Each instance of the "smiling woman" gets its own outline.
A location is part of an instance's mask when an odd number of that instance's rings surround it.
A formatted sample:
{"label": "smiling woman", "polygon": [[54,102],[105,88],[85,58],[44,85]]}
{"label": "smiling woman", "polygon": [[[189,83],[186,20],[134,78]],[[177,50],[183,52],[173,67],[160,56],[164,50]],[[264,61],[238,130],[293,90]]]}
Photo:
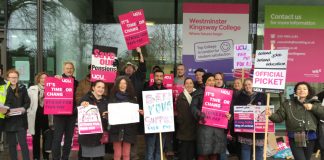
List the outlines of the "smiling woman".
{"label": "smiling woman", "polygon": [[319,105],[321,105],[318,100],[314,99],[314,92],[310,85],[306,82],[300,82],[295,85],[294,90],[295,97],[290,100],[285,102],[273,115],[269,109],[266,114],[270,115],[269,119],[274,122],[278,123],[284,121],[285,121],[288,134],[289,142],[295,159],[300,160],[310,160],[315,146],[315,142],[317,138],[317,134],[316,134],[318,122],[317,118],[324,118],[324,108]]}

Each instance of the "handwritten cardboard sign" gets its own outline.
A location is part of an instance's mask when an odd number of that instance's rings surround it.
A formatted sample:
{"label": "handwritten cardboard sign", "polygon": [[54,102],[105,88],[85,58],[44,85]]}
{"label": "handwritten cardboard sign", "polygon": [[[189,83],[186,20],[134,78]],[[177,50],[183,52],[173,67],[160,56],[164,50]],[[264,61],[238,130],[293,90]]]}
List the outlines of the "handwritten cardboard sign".
{"label": "handwritten cardboard sign", "polygon": [[166,90],[143,91],[143,101],[144,117],[144,121],[145,133],[152,133],[167,132],[171,132],[175,130],[174,125],[173,101],[172,94],[172,90]]}

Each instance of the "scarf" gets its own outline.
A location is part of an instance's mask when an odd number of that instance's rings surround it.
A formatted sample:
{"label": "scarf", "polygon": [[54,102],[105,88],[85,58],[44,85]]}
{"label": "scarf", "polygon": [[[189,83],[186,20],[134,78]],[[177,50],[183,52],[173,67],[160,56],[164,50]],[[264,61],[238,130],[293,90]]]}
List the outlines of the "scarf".
{"label": "scarf", "polygon": [[125,93],[120,92],[116,92],[115,96],[116,96],[117,101],[125,102],[129,100],[129,96],[128,98],[129,95],[125,92]]}
{"label": "scarf", "polygon": [[[192,99],[192,97],[189,92],[188,92],[185,88],[183,92],[190,106]],[[197,89],[193,88],[193,92]]]}
{"label": "scarf", "polygon": [[38,86],[38,90],[39,92],[38,96],[39,106],[43,107],[44,105],[44,86],[43,86],[39,84],[36,86]]}

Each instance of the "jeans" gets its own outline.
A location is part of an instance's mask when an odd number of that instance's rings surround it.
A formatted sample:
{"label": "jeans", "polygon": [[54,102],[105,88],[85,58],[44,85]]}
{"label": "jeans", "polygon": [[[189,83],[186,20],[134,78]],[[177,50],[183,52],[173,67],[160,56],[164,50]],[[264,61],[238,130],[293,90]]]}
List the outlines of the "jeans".
{"label": "jeans", "polygon": [[[251,160],[253,155],[252,154],[253,150],[251,145],[243,144],[242,142],[241,147],[241,160]],[[256,150],[255,157],[256,155],[255,159],[258,160],[262,160],[263,158],[263,146],[256,146]]]}
{"label": "jeans", "polygon": [[[311,160],[311,157],[313,153],[315,145],[315,140],[311,140],[307,142],[307,147],[297,147],[294,141],[294,139],[290,138],[289,137],[289,142],[291,149],[292,152],[295,159],[296,160]],[[321,153],[322,155],[322,152]]]}
{"label": "jeans", "polygon": [[9,145],[9,152],[11,160],[18,160],[17,153],[17,148],[16,150],[17,144],[17,139],[18,141],[21,149],[23,160],[29,160],[29,151],[27,143],[27,131],[24,129],[22,129],[18,131],[10,131],[6,132],[7,140],[7,141]]}
{"label": "jeans", "polygon": [[[161,159],[160,148],[160,143],[159,134],[147,134],[145,135],[146,151],[145,160],[159,160]],[[164,146],[166,138],[165,134],[162,134],[162,147]]]}
{"label": "jeans", "polygon": [[[76,117],[74,116],[54,116],[54,136],[52,144],[52,154],[53,160],[60,160],[60,159],[64,160],[68,160],[71,149],[72,139],[73,137],[76,120]],[[61,157],[61,143],[63,136],[64,134],[64,140],[63,153]]]}

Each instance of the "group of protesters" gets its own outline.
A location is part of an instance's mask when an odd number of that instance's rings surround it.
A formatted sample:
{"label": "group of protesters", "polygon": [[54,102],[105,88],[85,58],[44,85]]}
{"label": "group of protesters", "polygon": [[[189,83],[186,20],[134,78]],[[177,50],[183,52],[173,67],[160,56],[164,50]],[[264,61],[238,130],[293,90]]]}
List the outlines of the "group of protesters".
{"label": "group of protesters", "polygon": [[[58,78],[74,78],[74,94],[73,113],[69,115],[44,115],[44,88],[45,80],[49,75],[43,71],[36,75],[35,84],[27,89],[23,84],[19,83],[19,72],[13,68],[6,72],[6,80],[0,78],[0,102],[3,107],[0,108],[0,129],[6,133],[6,137],[9,147],[9,154],[12,160],[17,160],[17,141],[20,145],[23,160],[30,160],[26,137],[28,131],[32,136],[33,150],[33,159],[49,159],[50,152],[53,160],[69,160],[74,129],[77,123],[77,106],[87,107],[91,105],[97,106],[101,116],[104,133],[95,134],[79,135],[78,140],[80,146],[78,159],[91,160],[97,160],[104,159],[107,144],[103,137],[107,132],[109,136],[109,143],[113,145],[114,160],[122,160],[137,159],[138,146],[137,135],[143,134],[143,122],[118,125],[109,125],[108,120],[109,115],[107,108],[109,103],[129,102],[139,104],[138,114],[144,116],[142,96],[142,91],[161,90],[168,89],[163,85],[164,73],[161,66],[154,66],[151,71],[154,76],[154,83],[150,86],[146,81],[146,64],[140,47],[137,48],[139,62],[137,66],[130,62],[125,65],[112,85],[99,80],[90,82],[90,72],[85,78],[78,82],[73,75],[75,70],[73,62],[64,62],[63,67],[63,74],[54,76]],[[267,101],[265,93],[253,92],[253,80],[249,78],[243,80],[235,78],[233,87],[228,87],[225,82],[223,72],[208,73],[202,68],[195,69],[195,79],[184,76],[186,69],[182,63],[176,66],[176,75],[173,82],[178,85],[183,85],[184,89],[176,99],[174,112],[176,131],[172,133],[162,133],[162,144],[167,159],[192,160],[216,159],[227,160],[229,151],[234,152],[242,160],[250,160],[252,156],[253,133],[234,133],[234,105],[266,105]],[[321,120],[324,120],[324,108],[321,104],[324,92],[319,93],[317,99],[311,86],[306,82],[300,82],[295,85],[293,96],[281,105],[277,111],[273,113],[267,108],[266,113],[271,121],[277,123],[286,121],[287,134],[293,155],[298,160],[310,160],[316,142],[320,142],[321,147],[324,148],[324,138],[319,133]],[[210,87],[230,89],[234,91],[230,111],[224,115],[229,121],[228,129],[222,129],[204,125],[206,121],[206,115],[202,110],[205,87]],[[145,160],[159,160],[161,156],[159,134],[144,134],[145,140]],[[263,159],[263,146],[266,145],[264,134],[258,133],[255,140],[256,150],[255,156],[257,160]],[[226,147],[230,141],[236,141],[235,149]],[[52,138],[47,138],[46,132],[53,132]],[[48,140],[52,141],[50,147],[45,147]],[[64,135],[64,143],[61,149],[61,142]]]}

